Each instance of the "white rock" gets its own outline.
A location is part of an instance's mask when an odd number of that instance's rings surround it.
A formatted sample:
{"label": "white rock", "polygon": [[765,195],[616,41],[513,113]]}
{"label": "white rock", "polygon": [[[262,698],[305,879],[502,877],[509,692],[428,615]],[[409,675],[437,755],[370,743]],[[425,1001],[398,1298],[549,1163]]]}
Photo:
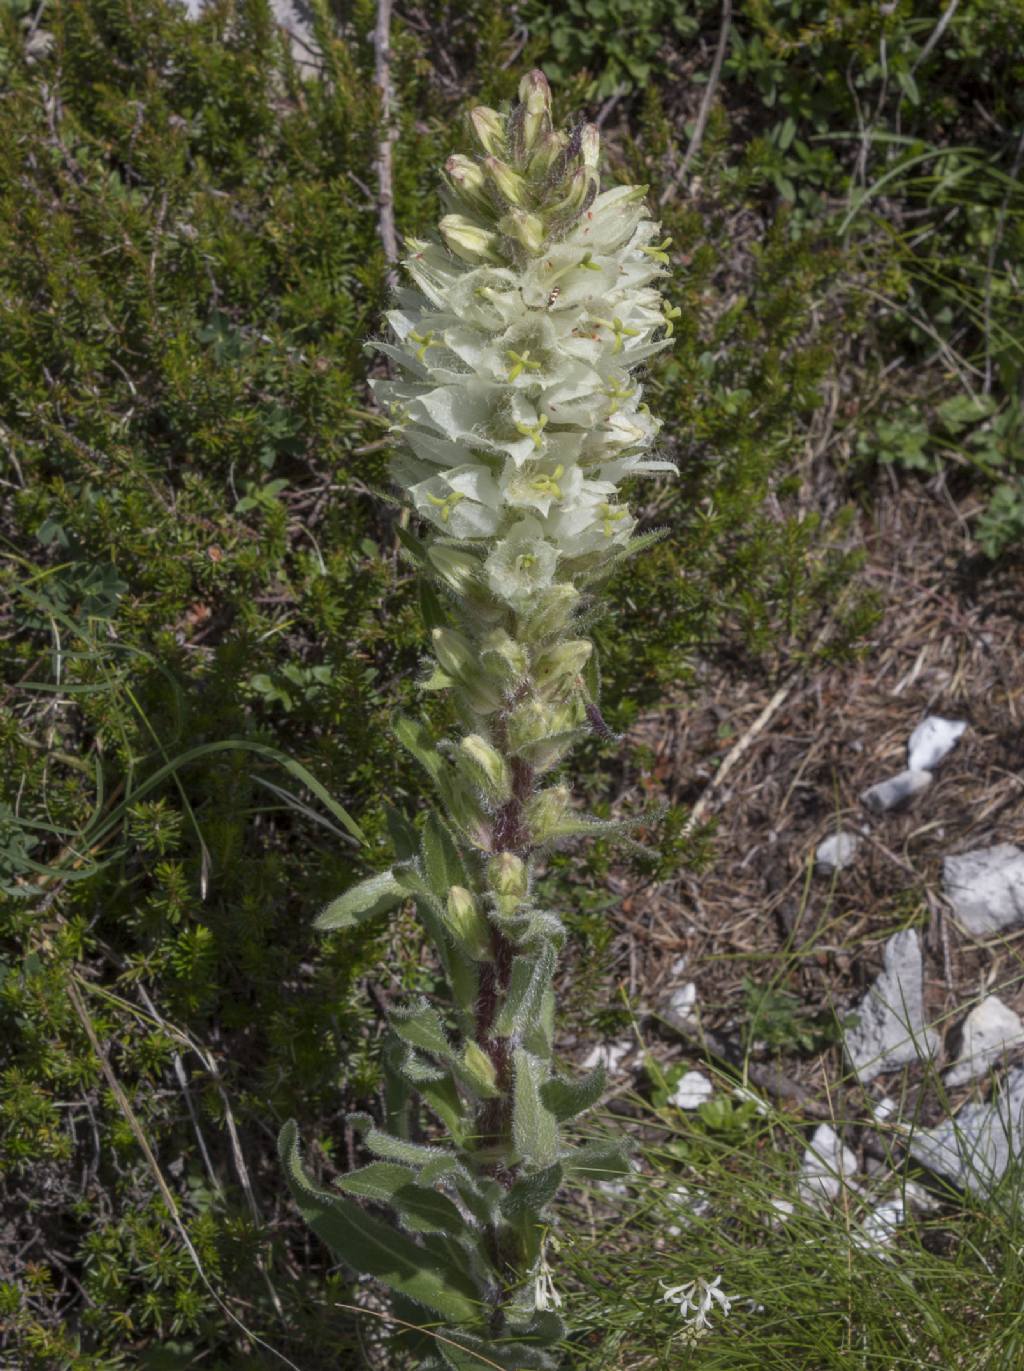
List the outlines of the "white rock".
{"label": "white rock", "polygon": [[695,1008],[697,996],[697,988],[695,983],[691,981],[674,988],[665,1006],[665,1016],[674,1016],[681,1020],[693,1020],[695,1016]]}
{"label": "white rock", "polygon": [[935,1211],[940,1208],[942,1201],[916,1181],[905,1180],[902,1187],[902,1197],[906,1205],[926,1213]]}
{"label": "white rock", "polygon": [[971,1010],[964,1022],[961,1052],[956,1062],[944,1075],[946,1086],[959,1086],[983,1074],[1004,1051],[1024,1041],[1024,1026],[1019,1016],[996,996],[989,996]]}
{"label": "white rock", "polygon": [[990,848],[974,850],[963,854],[945,857],[943,864],[943,881],[945,894],[953,909],[956,920],[967,933],[979,939],[1024,921],[1024,851],[1012,844],[998,844]]}
{"label": "white rock", "polygon": [[792,1201],[781,1197],[776,1197],[771,1200],[771,1207],[775,1212],[777,1225],[789,1219],[795,1211],[795,1207]]}
{"label": "white rock", "polygon": [[798,1191],[801,1199],[807,1204],[819,1204],[835,1200],[850,1176],[857,1170],[856,1156],[843,1144],[830,1125],[822,1123],[816,1130],[802,1160]]}
{"label": "white rock", "polygon": [[891,1243],[897,1229],[905,1220],[905,1209],[902,1200],[897,1197],[883,1202],[873,1207],[862,1221],[858,1229],[854,1229],[851,1235],[854,1243],[865,1250],[874,1251],[881,1256],[886,1255],[881,1250]]}
{"label": "white rock", "polygon": [[862,804],[868,809],[877,814],[883,813],[902,805],[931,784],[932,774],[927,770],[906,770],[863,791],[859,797]]}
{"label": "white rock", "polygon": [[584,1070],[592,1070],[600,1065],[604,1067],[606,1074],[610,1077],[614,1076],[623,1060],[630,1055],[634,1048],[634,1043],[628,1042],[598,1044],[592,1049],[580,1064]]}
{"label": "white rock", "polygon": [[747,1087],[736,1084],[730,1092],[733,1098],[741,1103],[749,1103],[753,1105],[756,1113],[764,1118],[769,1112],[770,1106],[763,1098]]}
{"label": "white rock", "polygon": [[952,749],[967,727],[967,723],[963,721],[952,721],[936,716],[928,716],[913,730],[908,741],[908,769],[913,770],[932,770]]}
{"label": "white rock", "polygon": [[713,1082],[701,1071],[688,1071],[682,1075],[668,1101],[674,1107],[686,1110],[695,1110],[702,1103],[710,1099],[714,1092]]}
{"label": "white rock", "polygon": [[[299,68],[313,68],[316,64],[313,59],[318,55],[308,5],[301,0],[270,0],[271,13],[275,22],[284,29],[290,40],[293,58]],[[198,21],[212,4],[212,0],[180,0],[188,19]]]}
{"label": "white rock", "polygon": [[896,1113],[898,1109],[897,1101],[886,1095],[870,1107],[876,1123],[884,1123]]}
{"label": "white rock", "polygon": [[954,1119],[947,1120],[933,1129],[918,1130],[910,1140],[909,1151],[915,1159],[955,1185],[983,1194],[988,1192],[1003,1175],[1011,1160],[1019,1156],[1024,1146],[1024,1069],[1018,1068],[1008,1074],[1002,1090],[993,1102],[967,1105]]}
{"label": "white rock", "polygon": [[670,1236],[679,1237],[685,1229],[692,1228],[695,1221],[707,1216],[711,1212],[712,1206],[710,1200],[705,1196],[696,1194],[684,1185],[680,1184],[664,1192],[665,1203],[679,1218],[679,1223],[668,1224],[665,1231]]}
{"label": "white rock", "polygon": [[830,874],[849,866],[854,860],[860,841],[857,835],[845,830],[841,830],[821,841],[814,854],[817,867],[822,874]]}
{"label": "white rock", "polygon": [[884,969],[856,1010],[860,1022],[844,1034],[847,1057],[861,1082],[869,1081],[879,1074],[934,1054],[938,1045],[937,1037],[924,1023],[921,950],[916,930],[902,930],[887,941],[884,953]]}

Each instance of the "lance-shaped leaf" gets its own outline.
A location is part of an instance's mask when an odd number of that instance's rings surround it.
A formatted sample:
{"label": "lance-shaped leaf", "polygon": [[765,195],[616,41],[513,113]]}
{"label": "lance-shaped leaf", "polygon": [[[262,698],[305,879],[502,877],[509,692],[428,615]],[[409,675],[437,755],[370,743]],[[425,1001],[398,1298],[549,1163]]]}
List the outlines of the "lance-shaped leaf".
{"label": "lance-shaped leaf", "polygon": [[483,1228],[495,1226],[500,1221],[500,1205],[505,1192],[494,1180],[484,1177],[475,1177],[454,1156],[448,1155],[424,1167],[420,1173],[419,1184],[432,1186],[441,1180],[453,1185],[464,1205]]}
{"label": "lance-shaped leaf", "polygon": [[479,981],[476,963],[460,948],[454,947],[446,927],[443,914],[439,910],[433,895],[417,897],[416,907],[420,920],[437,952],[455,1002],[460,1009],[468,1013],[474,1009]]}
{"label": "lance-shaped leaf", "polygon": [[562,1165],[556,1162],[544,1169],[520,1176],[504,1194],[501,1204],[502,1213],[508,1218],[515,1218],[525,1214],[536,1215],[553,1199],[562,1182],[564,1174]]}
{"label": "lance-shaped leaf", "polygon": [[430,581],[425,576],[420,578],[419,585],[421,616],[428,633],[435,628],[447,626],[448,618],[439,596]]}
{"label": "lance-shaped leaf", "polygon": [[625,1144],[620,1140],[603,1140],[585,1144],[563,1154],[560,1160],[567,1174],[596,1181],[632,1174],[632,1170]]}
{"label": "lance-shaped leaf", "polygon": [[540,1091],[542,1100],[560,1122],[573,1119],[596,1103],[605,1089],[606,1073],[603,1065],[599,1064],[595,1069],[585,1076],[573,1080],[554,1078],[546,1082]]}
{"label": "lance-shaped leaf", "polygon": [[542,999],[540,1013],[524,1034],[522,1045],[536,1055],[546,1059],[551,1057],[554,1038],[554,1019],[555,1013],[554,992],[549,987]]}
{"label": "lance-shaped leaf", "polygon": [[393,870],[393,877],[406,893],[414,897],[418,915],[439,957],[449,986],[460,1009],[470,1010],[475,1002],[478,981],[477,972],[471,960],[454,948],[445,923],[445,912],[442,902],[434,893],[418,861],[396,864]]}
{"label": "lance-shaped leaf", "polygon": [[413,563],[420,567],[426,566],[426,554],[425,545],[409,531],[396,524],[394,531],[405,552]]}
{"label": "lance-shaped leaf", "polygon": [[455,1371],[489,1371],[492,1367],[502,1371],[553,1371],[557,1364],[541,1347],[522,1343],[500,1342],[475,1336],[457,1328],[446,1328],[439,1330],[438,1345],[444,1366]]}
{"label": "lance-shaped leaf", "polygon": [[513,1054],[514,1076],[512,1128],[514,1148],[522,1158],[536,1167],[547,1167],[559,1158],[559,1133],[556,1118],[542,1103],[540,1089],[547,1077],[547,1067],[543,1061],[522,1049],[516,1049]]}
{"label": "lance-shaped leaf", "polygon": [[469,883],[466,871],[456,845],[448,829],[436,814],[430,812],[425,823],[420,844],[422,867],[428,885],[433,895],[443,903],[447,900],[448,892],[452,886],[465,886]]}
{"label": "lance-shaped leaf", "polygon": [[464,1219],[450,1199],[429,1186],[417,1184],[417,1173],[409,1167],[390,1162],[375,1162],[335,1179],[335,1185],[346,1194],[391,1206],[409,1230],[423,1233],[444,1232],[454,1236],[467,1230]]}
{"label": "lance-shaped leaf", "polygon": [[663,540],[670,533],[666,527],[647,532],[632,538],[618,551],[612,554],[589,573],[580,578],[580,584],[591,586],[605,580],[625,561]]}
{"label": "lance-shaped leaf", "polygon": [[446,1233],[453,1236],[466,1232],[466,1224],[458,1210],[449,1198],[432,1189],[414,1184],[409,1184],[396,1189],[388,1201],[398,1214],[404,1226],[413,1231],[421,1233]]}
{"label": "lance-shaped leaf", "polygon": [[567,1329],[564,1320],[552,1310],[538,1310],[534,1314],[523,1333],[524,1337],[540,1347],[554,1346],[566,1337]]}
{"label": "lance-shaped leaf", "polygon": [[389,1203],[394,1193],[404,1186],[417,1183],[417,1172],[410,1167],[390,1162],[377,1161],[336,1178],[334,1184],[346,1193],[358,1198],[363,1198],[382,1203]]}
{"label": "lance-shaped leaf", "polygon": [[406,898],[406,892],[390,869],[362,881],[328,904],[313,923],[319,930],[331,930],[352,928],[377,915],[393,909]]}
{"label": "lance-shaped leaf", "polygon": [[410,1142],[380,1130],[369,1115],[364,1113],[350,1113],[347,1121],[361,1136],[362,1141],[369,1151],[383,1159],[401,1162],[420,1167],[448,1154],[444,1148]]}
{"label": "lance-shaped leaf", "polygon": [[425,769],[436,785],[443,774],[447,764],[436,748],[432,734],[424,723],[406,716],[400,716],[393,725],[393,731],[396,738]]}
{"label": "lance-shaped leaf", "polygon": [[415,856],[418,847],[416,831],[403,814],[392,806],[386,806],[385,813],[388,829],[397,859],[400,863],[410,860]]}
{"label": "lance-shaped leaf", "polygon": [[455,827],[475,846],[483,850],[489,850],[490,830],[486,816],[473,789],[463,781],[439,751],[428,727],[420,721],[402,715],[393,725],[394,736],[421,764],[428,772]]}
{"label": "lance-shaped leaf", "polygon": [[445,1078],[447,1072],[445,1067],[419,1055],[407,1046],[405,1052],[398,1064],[398,1068],[406,1080],[418,1090],[426,1083],[434,1082]]}
{"label": "lance-shaped leaf", "polygon": [[512,965],[508,990],[495,1022],[495,1031],[503,1037],[523,1033],[539,1016],[544,996],[550,985],[556,964],[556,953],[550,942],[545,942],[535,954],[514,957]]}
{"label": "lance-shaped leaf", "polygon": [[439,1251],[422,1248],[411,1238],[367,1214],[353,1201],[320,1188],[305,1173],[299,1154],[296,1124],[291,1120],[281,1129],[279,1149],[289,1188],[306,1222],[340,1259],[355,1270],[370,1275],[455,1324],[474,1323],[482,1309],[475,1283],[455,1263],[439,1261]]}
{"label": "lance-shaped leaf", "polygon": [[392,1011],[390,1017],[391,1025],[398,1036],[415,1048],[431,1053],[445,1060],[452,1056],[453,1050],[437,1011],[423,998],[412,1005]]}
{"label": "lance-shaped leaf", "polygon": [[454,1082],[449,1076],[441,1080],[423,1083],[418,1088],[420,1095],[430,1108],[436,1113],[450,1133],[455,1144],[460,1147],[464,1145],[471,1125]]}

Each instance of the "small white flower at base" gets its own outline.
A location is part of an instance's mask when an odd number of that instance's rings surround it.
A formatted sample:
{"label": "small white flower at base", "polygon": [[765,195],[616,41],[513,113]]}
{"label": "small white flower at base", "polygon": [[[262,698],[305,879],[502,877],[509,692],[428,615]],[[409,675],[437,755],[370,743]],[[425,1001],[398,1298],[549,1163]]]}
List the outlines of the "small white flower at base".
{"label": "small white flower at base", "polygon": [[723,1315],[729,1316],[733,1299],[720,1290],[721,1276],[717,1276],[711,1283],[700,1277],[678,1286],[665,1287],[664,1301],[678,1305],[685,1324],[688,1337],[694,1339],[704,1336],[710,1327],[710,1317],[717,1303]]}
{"label": "small white flower at base", "polygon": [[536,1310],[542,1312],[561,1308],[563,1302],[562,1298],[555,1288],[550,1267],[546,1259],[546,1254],[542,1254],[536,1273],[534,1281],[534,1306]]}

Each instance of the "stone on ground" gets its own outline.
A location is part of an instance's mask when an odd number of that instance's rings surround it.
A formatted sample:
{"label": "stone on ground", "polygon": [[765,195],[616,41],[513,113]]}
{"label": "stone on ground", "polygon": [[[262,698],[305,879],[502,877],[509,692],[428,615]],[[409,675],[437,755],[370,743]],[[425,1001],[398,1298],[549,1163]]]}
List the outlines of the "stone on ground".
{"label": "stone on ground", "polygon": [[635,1044],[629,1041],[617,1043],[606,1043],[595,1045],[580,1064],[584,1070],[592,1070],[599,1066],[603,1066],[608,1077],[612,1077],[617,1073],[622,1062],[634,1050]]}
{"label": "stone on ground", "polygon": [[860,841],[857,835],[845,830],[840,830],[822,841],[818,846],[815,853],[816,866],[822,874],[830,874],[851,865],[855,858]]}
{"label": "stone on ground", "polygon": [[958,923],[970,936],[981,938],[994,934],[1024,921],[1024,852],[1014,844],[1002,843],[986,849],[977,849],[963,854],[945,857],[943,864],[944,891]]}
{"label": "stone on ground", "polygon": [[918,1130],[911,1139],[909,1149],[912,1157],[938,1175],[958,1186],[982,1194],[989,1192],[1003,1175],[1012,1160],[1020,1155],[1024,1140],[1024,1068],[1017,1068],[1009,1073],[1002,1089],[992,1102],[967,1105],[956,1116],[931,1129]]}
{"label": "stone on ground", "polygon": [[925,770],[905,770],[897,775],[870,787],[861,793],[859,797],[862,804],[873,813],[880,814],[901,806],[930,785],[932,780],[932,772]]}
{"label": "stone on ground", "polygon": [[1019,1016],[995,995],[989,996],[971,1010],[964,1022],[961,1052],[956,1062],[945,1074],[944,1081],[950,1087],[962,1085],[984,1074],[993,1062],[1005,1051],[1024,1042],[1024,1026]]}
{"label": "stone on ground", "polygon": [[952,721],[936,716],[927,716],[912,732],[908,741],[908,769],[931,771],[952,749],[967,727],[965,721]]}
{"label": "stone on ground", "polygon": [[857,1169],[856,1156],[842,1142],[830,1125],[822,1123],[816,1130],[802,1160],[798,1191],[801,1199],[808,1204],[821,1204],[836,1200],[844,1184],[849,1184],[849,1179]]}
{"label": "stone on ground", "polygon": [[711,1081],[704,1073],[695,1070],[686,1072],[680,1077],[668,1102],[674,1107],[685,1110],[695,1110],[703,1103],[711,1098],[714,1092],[714,1087]]}
{"label": "stone on ground", "polygon": [[672,991],[664,1008],[663,1015],[670,1023],[674,1019],[681,1021],[692,1021],[696,1018],[695,1011],[697,995],[697,986],[692,980],[677,987]]}
{"label": "stone on ground", "polygon": [[919,939],[915,930],[902,930],[887,941],[884,953],[884,969],[856,1010],[859,1020],[856,1026],[846,1031],[844,1037],[847,1056],[861,1083],[919,1059],[931,1057],[937,1051],[938,1041],[934,1032],[925,1026],[922,989],[922,961]]}

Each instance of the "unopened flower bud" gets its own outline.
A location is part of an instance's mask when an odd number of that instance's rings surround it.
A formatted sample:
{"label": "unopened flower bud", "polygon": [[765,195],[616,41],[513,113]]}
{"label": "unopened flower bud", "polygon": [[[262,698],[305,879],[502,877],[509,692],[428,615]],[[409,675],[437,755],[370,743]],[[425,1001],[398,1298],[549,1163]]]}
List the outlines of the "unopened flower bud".
{"label": "unopened flower bud", "polygon": [[538,642],[561,632],[568,623],[580,600],[580,592],[570,582],[558,582],[537,595],[525,625],[525,635],[531,642]]}
{"label": "unopened flower bud", "polygon": [[427,556],[433,568],[452,589],[462,596],[471,590],[480,588],[479,575],[481,564],[478,558],[469,553],[441,544],[434,544],[427,549]]}
{"label": "unopened flower bud", "polygon": [[528,892],[528,875],[526,866],[522,859],[510,852],[502,852],[495,856],[488,865],[488,876],[493,892],[503,901],[517,901],[525,899]]}
{"label": "unopened flower bud", "polygon": [[484,152],[489,155],[500,156],[505,152],[505,121],[498,112],[488,107],[478,106],[471,111],[470,118],[476,136]]}
{"label": "unopened flower bud", "polygon": [[582,167],[574,172],[569,182],[568,192],[563,199],[549,209],[548,213],[554,223],[561,224],[578,218],[593,202],[596,197],[599,183],[597,174],[592,168]]}
{"label": "unopened flower bud", "polygon": [[516,641],[504,629],[496,629],[489,633],[482,639],[480,647],[481,659],[490,672],[510,684],[526,676],[529,665],[527,653],[524,645]]}
{"label": "unopened flower bud", "polygon": [[532,840],[536,843],[543,843],[558,835],[564,818],[569,808],[570,792],[566,786],[557,786],[542,792],[531,800],[526,809],[525,818]]}
{"label": "unopened flower bud", "polygon": [[524,177],[517,172],[505,162],[495,157],[489,157],[484,160],[483,167],[487,175],[503,199],[513,206],[522,206],[526,203],[527,193],[527,185]]}
{"label": "unopened flower bud", "polygon": [[588,639],[568,640],[553,646],[539,655],[534,666],[534,680],[543,692],[575,681],[592,655],[593,645]]}
{"label": "unopened flower bud", "polygon": [[467,157],[460,154],[454,154],[448,158],[445,164],[445,176],[452,190],[472,208],[487,213],[491,212],[493,207],[488,195],[487,182],[482,169],[478,163]]}
{"label": "unopened flower bud", "polygon": [[593,124],[586,124],[581,131],[580,152],[584,167],[596,170],[599,162],[600,148],[600,132],[597,126]]}
{"label": "unopened flower bud", "polygon": [[539,255],[546,238],[544,222],[539,216],[514,208],[500,220],[499,227],[508,237],[512,238],[530,253]]}
{"label": "unopened flower bud", "polygon": [[567,147],[568,138],[565,133],[558,131],[550,131],[539,136],[528,167],[531,177],[543,177],[548,173]]}
{"label": "unopened flower bud", "polygon": [[500,261],[499,240],[496,234],[462,215],[448,214],[440,220],[438,227],[448,247],[463,260],[473,265]]}
{"label": "unopened flower bud", "polygon": [[446,925],[459,944],[474,961],[488,960],[492,957],[491,934],[490,927],[470,891],[462,886],[452,886],[449,890],[446,905]]}
{"label": "unopened flower bud", "polygon": [[498,803],[505,803],[511,795],[511,783],[508,764],[496,749],[478,734],[469,734],[460,741],[461,755],[469,765],[471,773],[480,781],[490,799]]}
{"label": "unopened flower bud", "polygon": [[523,77],[519,86],[519,95],[524,107],[524,115],[522,135],[524,151],[528,154],[540,137],[551,128],[551,91],[547,80],[542,71],[535,69]]}
{"label": "unopened flower bud", "polygon": [[438,626],[434,628],[431,635],[433,651],[442,669],[454,678],[460,680],[473,678],[476,662],[475,655],[468,640],[461,634],[452,629]]}
{"label": "unopened flower bud", "polygon": [[462,1063],[463,1072],[476,1092],[485,1098],[492,1098],[498,1094],[496,1068],[490,1059],[478,1044],[471,1040],[466,1045]]}
{"label": "unopened flower bud", "polygon": [[507,726],[509,746],[514,751],[519,751],[530,744],[551,736],[558,731],[558,707],[531,698],[518,706],[508,717]]}

